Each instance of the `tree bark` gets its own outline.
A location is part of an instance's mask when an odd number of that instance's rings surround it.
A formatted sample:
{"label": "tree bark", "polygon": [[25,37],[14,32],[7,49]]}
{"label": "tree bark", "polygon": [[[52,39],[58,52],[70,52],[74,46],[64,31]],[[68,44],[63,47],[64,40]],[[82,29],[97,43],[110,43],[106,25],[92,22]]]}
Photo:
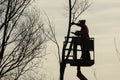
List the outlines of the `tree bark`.
{"label": "tree bark", "polygon": [[62,56],[62,60],[60,64],[60,80],[64,80],[64,75],[66,64],[64,61],[64,59],[65,49],[69,40],[70,33],[71,29],[71,9],[72,11],[71,4],[71,0],[69,0],[69,17],[68,30],[67,36],[65,40],[65,44],[63,44]]}

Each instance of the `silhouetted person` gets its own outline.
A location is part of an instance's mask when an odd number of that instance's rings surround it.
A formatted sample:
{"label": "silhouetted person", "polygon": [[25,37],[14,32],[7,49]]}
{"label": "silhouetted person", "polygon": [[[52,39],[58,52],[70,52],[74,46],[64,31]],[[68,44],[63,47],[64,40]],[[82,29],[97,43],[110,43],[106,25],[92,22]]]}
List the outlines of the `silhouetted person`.
{"label": "silhouetted person", "polygon": [[[87,21],[83,20],[79,20],[79,22],[77,23],[72,23],[72,25],[78,25],[76,26],[81,27],[80,31],[77,31],[74,33],[77,37],[78,35],[78,38],[75,39],[74,37],[72,41],[73,47],[73,51],[75,56],[74,56],[76,60],[77,49],[77,45],[81,45],[82,54],[81,55],[81,60],[86,61],[86,60],[90,60],[90,54],[88,49],[89,37],[89,32],[88,28],[85,23]],[[85,76],[81,73],[80,66],[77,66],[77,77],[82,80],[87,80],[87,78],[85,78]],[[79,37],[80,36],[80,39]],[[71,48],[71,45],[70,46]]]}
{"label": "silhouetted person", "polygon": [[[81,37],[81,40],[80,41],[79,40],[76,40],[76,44],[78,43],[79,44],[79,42],[80,42],[81,45],[82,55],[81,58],[82,60],[90,60],[90,53],[89,53],[88,44],[89,44],[89,31],[88,28],[85,23],[86,21],[85,20],[79,20],[79,22],[78,23],[72,23],[73,25],[77,25],[78,27],[81,27],[81,30],[80,31],[77,31],[74,33],[76,36],[80,36]],[[79,41],[79,42],[78,41]]]}

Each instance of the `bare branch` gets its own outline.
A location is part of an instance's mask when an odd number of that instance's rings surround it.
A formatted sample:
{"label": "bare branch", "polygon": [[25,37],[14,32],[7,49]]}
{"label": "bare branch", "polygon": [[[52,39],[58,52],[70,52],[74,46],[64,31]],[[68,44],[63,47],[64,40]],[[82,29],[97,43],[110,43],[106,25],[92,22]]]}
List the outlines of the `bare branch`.
{"label": "bare branch", "polygon": [[[3,20],[0,24],[0,43],[2,42],[4,44],[0,44],[0,51],[0,55],[2,55],[2,57],[0,61],[0,78],[3,79],[7,79],[7,77],[10,77],[11,80],[17,80],[22,75],[29,70],[35,65],[32,64],[31,66],[30,63],[34,60],[40,58],[40,60],[43,56],[47,55],[46,54],[42,52],[44,51],[46,47],[45,46],[46,41],[48,41],[47,38],[47,37],[43,32],[44,26],[43,22],[41,22],[39,13],[36,12],[38,11],[33,10],[28,12],[24,12],[27,11],[26,9],[32,0],[7,0],[3,3],[5,4],[4,7],[6,7],[4,12],[0,13],[0,15],[3,14],[7,14],[4,16],[0,16]],[[3,5],[2,2],[0,5]],[[3,33],[4,31],[4,35]],[[2,50],[3,48],[3,52]],[[4,37],[1,37],[2,36]]]}
{"label": "bare branch", "polygon": [[79,18],[81,14],[87,10],[91,5],[88,0],[79,0],[81,1],[76,0],[75,1],[72,7],[72,21],[74,22]]}
{"label": "bare branch", "polygon": [[78,0],[75,0],[72,7],[70,8],[73,9],[77,1]]}
{"label": "bare branch", "polygon": [[[58,49],[57,48],[58,52],[58,55],[57,53],[58,57],[59,58],[57,58],[60,65],[61,60],[60,53],[60,51],[59,44],[58,44],[55,33],[55,30],[53,30],[53,27],[49,18],[45,12],[44,12],[47,17],[48,23],[50,30],[51,34],[48,34],[48,38],[55,43]],[[57,57],[57,56],[56,55],[56,57]]]}

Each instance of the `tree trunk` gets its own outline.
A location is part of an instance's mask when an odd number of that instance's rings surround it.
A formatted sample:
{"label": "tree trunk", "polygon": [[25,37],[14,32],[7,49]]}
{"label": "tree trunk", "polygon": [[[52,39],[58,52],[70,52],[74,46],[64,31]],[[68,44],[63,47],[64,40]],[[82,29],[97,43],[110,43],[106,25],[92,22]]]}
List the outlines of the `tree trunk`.
{"label": "tree trunk", "polygon": [[69,0],[69,18],[68,29],[67,38],[66,36],[65,44],[63,44],[62,56],[62,60],[60,64],[60,80],[64,80],[64,75],[66,64],[64,61],[64,59],[65,49],[69,40],[70,33],[71,29],[71,9],[72,11],[71,4],[71,0]]}

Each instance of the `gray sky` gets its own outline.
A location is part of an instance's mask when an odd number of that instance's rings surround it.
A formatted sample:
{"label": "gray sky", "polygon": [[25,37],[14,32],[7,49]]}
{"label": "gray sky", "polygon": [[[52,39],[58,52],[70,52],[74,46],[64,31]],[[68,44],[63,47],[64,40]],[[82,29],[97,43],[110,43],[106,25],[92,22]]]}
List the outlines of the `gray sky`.
{"label": "gray sky", "polygon": [[[85,13],[81,15],[80,19],[85,19],[87,20],[87,24],[89,28],[91,37],[95,37],[95,47],[96,59],[96,63],[94,66],[87,68],[83,68],[82,70],[83,72],[89,80],[97,80],[94,78],[93,71],[95,68],[98,80],[120,80],[120,75],[119,77],[120,71],[120,62],[118,59],[117,52],[116,54],[114,43],[114,38],[116,38],[117,46],[119,50],[120,48],[120,30],[120,0],[89,0],[94,3],[91,6]],[[36,6],[42,10],[46,11],[46,12],[54,24],[55,26],[56,32],[56,36],[58,40],[60,46],[62,47],[64,38],[64,36],[66,36],[68,21],[68,17],[64,17],[66,13],[65,8],[68,4],[68,0],[39,0],[35,2],[38,4]],[[54,54],[52,54],[48,56],[48,60],[50,65],[46,65],[49,69],[48,68],[49,73],[53,73],[52,77],[58,76],[58,68],[56,58]],[[66,70],[65,76],[65,80],[69,79],[70,80],[74,80],[72,79],[80,80],[76,78],[76,68],[68,66]],[[51,52],[55,53],[55,47],[54,47],[50,49],[50,53]],[[51,43],[50,45],[55,46],[55,45]],[[54,65],[55,67],[52,66]]]}

